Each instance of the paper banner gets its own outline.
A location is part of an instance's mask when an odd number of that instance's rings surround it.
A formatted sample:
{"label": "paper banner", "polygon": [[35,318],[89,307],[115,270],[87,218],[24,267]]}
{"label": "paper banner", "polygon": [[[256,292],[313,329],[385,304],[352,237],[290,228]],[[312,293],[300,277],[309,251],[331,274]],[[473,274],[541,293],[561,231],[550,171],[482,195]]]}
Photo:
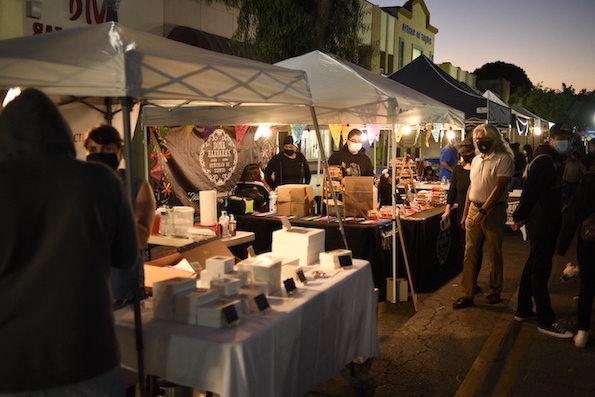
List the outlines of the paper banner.
{"label": "paper banner", "polygon": [[190,137],[191,133],[192,134],[194,127],[194,125],[188,125],[184,126],[184,128],[186,137]]}
{"label": "paper banner", "polygon": [[401,126],[398,126],[396,130],[394,132],[395,139],[398,144],[401,140],[404,134]]}
{"label": "paper banner", "polygon": [[239,148],[248,129],[249,129],[249,125],[235,125],[234,128],[235,128],[236,146],[238,148]]}
{"label": "paper banner", "polygon": [[436,143],[438,143],[439,142],[440,132],[442,125],[441,123],[434,123],[433,125],[434,129],[432,131],[432,135]]}
{"label": "paper banner", "polygon": [[380,136],[380,125],[378,124],[368,124],[367,127],[367,132],[369,145],[372,146],[372,145],[376,139]]}
{"label": "paper banner", "polygon": [[340,139],[343,126],[342,124],[329,124],[329,127],[334,144],[335,147],[337,147],[341,144]]}
{"label": "paper banner", "polygon": [[415,134],[415,138],[412,146],[414,147],[417,146],[420,136],[420,132],[421,132],[419,123],[416,128]]}
{"label": "paper banner", "polygon": [[204,141],[206,141],[209,137],[215,130],[218,127],[214,126],[204,126]]}
{"label": "paper banner", "polygon": [[162,177],[162,168],[161,164],[158,160],[150,171],[150,174],[155,183],[159,183],[161,181]]}
{"label": "paper banner", "polygon": [[293,137],[295,146],[301,144],[302,137],[305,129],[307,125],[305,124],[291,124],[290,127]]}

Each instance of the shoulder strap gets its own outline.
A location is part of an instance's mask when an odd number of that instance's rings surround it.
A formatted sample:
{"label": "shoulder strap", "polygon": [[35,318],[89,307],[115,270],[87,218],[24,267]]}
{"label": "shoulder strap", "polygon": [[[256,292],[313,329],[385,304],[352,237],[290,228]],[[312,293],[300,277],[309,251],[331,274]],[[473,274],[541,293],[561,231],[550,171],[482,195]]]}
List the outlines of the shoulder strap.
{"label": "shoulder strap", "polygon": [[530,168],[535,161],[541,157],[547,156],[548,157],[553,160],[553,159],[550,154],[545,153],[541,153],[532,159],[532,161],[526,166],[524,171],[523,174],[523,179],[527,179],[529,172]]}

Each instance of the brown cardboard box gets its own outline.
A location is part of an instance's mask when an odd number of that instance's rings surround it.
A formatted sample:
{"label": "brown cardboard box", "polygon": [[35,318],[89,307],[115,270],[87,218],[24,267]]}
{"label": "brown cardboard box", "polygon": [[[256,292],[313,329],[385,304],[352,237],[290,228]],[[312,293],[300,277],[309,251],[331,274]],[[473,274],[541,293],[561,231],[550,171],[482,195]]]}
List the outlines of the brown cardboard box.
{"label": "brown cardboard box", "polygon": [[362,176],[358,177],[350,176],[344,178],[343,182],[345,189],[343,197],[345,215],[350,216],[367,217],[368,211],[377,207],[377,192],[375,195],[374,177],[370,176]]}
{"label": "brown cardboard box", "polygon": [[305,216],[310,215],[314,200],[313,189],[311,185],[299,184],[286,184],[277,187],[278,198],[277,199],[278,215],[282,215],[286,216],[290,215],[297,216]]}

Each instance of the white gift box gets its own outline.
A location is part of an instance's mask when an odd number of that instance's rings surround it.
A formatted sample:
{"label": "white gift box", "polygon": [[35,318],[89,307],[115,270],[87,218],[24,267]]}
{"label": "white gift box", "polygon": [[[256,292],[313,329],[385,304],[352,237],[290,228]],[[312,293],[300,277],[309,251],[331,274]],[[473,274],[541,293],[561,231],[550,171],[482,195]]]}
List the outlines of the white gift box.
{"label": "white gift box", "polygon": [[213,274],[221,274],[222,276],[227,273],[232,272],[234,267],[235,261],[234,257],[228,256],[216,256],[208,258],[205,262],[206,270]]}
{"label": "white gift box", "polygon": [[161,297],[167,300],[168,297],[172,297],[176,294],[184,291],[196,288],[196,279],[192,278],[180,277],[173,278],[153,283],[153,296],[158,298]]}
{"label": "white gift box", "polygon": [[234,279],[238,279],[240,282],[240,287],[245,287],[248,283],[248,279],[249,273],[244,271],[234,271],[227,273],[226,276]]}
{"label": "white gift box", "polygon": [[212,301],[217,300],[219,296],[219,291],[215,289],[198,288],[193,290],[183,292],[175,296],[175,312],[184,311],[188,311],[190,307],[194,307],[205,304]]}
{"label": "white gift box", "polygon": [[241,310],[241,300],[220,300],[222,299],[197,307],[196,320],[196,324],[199,325],[210,327],[220,328],[229,325],[226,320],[223,310],[226,307],[233,304],[239,317]]}
{"label": "white gift box", "polygon": [[219,291],[219,296],[223,297],[224,296],[229,297],[227,296],[238,295],[240,288],[240,280],[231,278],[222,278],[218,279],[213,279],[210,283],[210,287]]}
{"label": "white gift box", "polygon": [[336,269],[341,267],[340,262],[340,258],[345,256],[349,257],[349,260],[352,261],[352,251],[344,249],[337,249],[326,252],[322,252],[319,254],[320,266],[324,268]]}
{"label": "white gift box", "polygon": [[324,251],[325,245],[325,229],[293,227],[290,229],[282,229],[273,232],[272,239],[272,254],[276,256],[284,257],[299,258],[299,266],[307,266],[317,262],[319,253]]}

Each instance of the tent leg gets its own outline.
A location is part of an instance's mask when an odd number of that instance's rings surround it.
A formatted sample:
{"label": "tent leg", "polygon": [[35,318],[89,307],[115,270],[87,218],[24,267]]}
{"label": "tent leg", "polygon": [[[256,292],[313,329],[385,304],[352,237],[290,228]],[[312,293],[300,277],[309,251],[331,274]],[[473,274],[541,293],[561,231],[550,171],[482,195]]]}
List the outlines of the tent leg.
{"label": "tent leg", "polygon": [[[326,177],[328,181],[332,181],[330,174],[328,161],[324,155],[323,144],[322,139],[320,135],[320,131],[315,110],[313,106],[309,106],[312,118],[316,132],[319,148],[320,156],[323,160],[323,164]],[[342,220],[342,215],[339,211],[338,206],[336,193],[331,182],[330,187],[331,194],[335,208],[336,212],[338,215],[338,220],[339,226],[345,249],[349,249]]]}
{"label": "tent leg", "polygon": [[[140,281],[138,278],[139,269],[135,269],[135,276],[133,292],[134,294],[134,311],[135,333],[137,356],[137,361],[138,381],[140,388],[140,393],[141,397],[146,397],[143,343],[142,327],[141,310],[140,306],[141,296],[141,291],[139,287]],[[133,202],[132,169],[131,126],[130,112],[132,107],[132,99],[127,97],[121,99],[122,104],[124,137],[125,147],[124,145],[126,160],[127,158],[125,173],[125,184],[128,188],[127,191],[131,206]],[[142,266],[142,262],[138,261],[136,266]]]}

